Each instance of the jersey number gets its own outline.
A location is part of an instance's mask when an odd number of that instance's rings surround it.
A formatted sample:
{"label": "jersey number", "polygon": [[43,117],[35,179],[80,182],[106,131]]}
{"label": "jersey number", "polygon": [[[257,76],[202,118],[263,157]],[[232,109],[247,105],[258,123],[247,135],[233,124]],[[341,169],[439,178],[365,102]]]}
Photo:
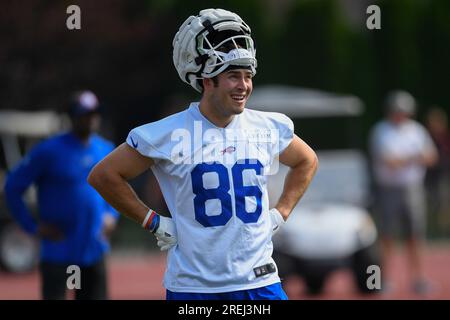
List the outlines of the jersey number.
{"label": "jersey number", "polygon": [[[219,163],[202,163],[195,166],[191,173],[193,191],[195,195],[194,199],[195,219],[204,226],[208,227],[225,225],[232,218],[232,199],[229,192],[231,187],[229,174],[226,167]],[[243,170],[254,170],[257,175],[261,175],[262,165],[258,160],[251,159],[241,163],[241,161],[235,163],[232,168],[232,182],[234,187],[236,216],[245,223],[257,222],[262,210],[261,201],[262,197],[262,193],[258,186],[244,186],[243,181]],[[212,199],[217,199],[220,201],[222,210],[220,214],[210,216],[206,214],[206,202]],[[217,188],[212,188],[206,189],[203,184],[203,175],[210,172],[217,173],[219,184]],[[252,212],[247,212],[245,206],[245,197],[255,197],[256,201],[256,209]]]}

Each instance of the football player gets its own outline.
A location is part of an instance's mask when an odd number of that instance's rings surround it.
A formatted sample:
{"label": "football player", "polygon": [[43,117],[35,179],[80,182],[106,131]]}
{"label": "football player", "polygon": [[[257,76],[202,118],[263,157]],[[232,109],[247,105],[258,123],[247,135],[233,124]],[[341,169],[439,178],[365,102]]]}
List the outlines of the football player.
{"label": "football player", "polygon": [[[120,212],[135,220],[155,235],[162,250],[168,250],[167,267],[164,278],[167,299],[232,299],[287,299],[280,282],[276,265],[272,257],[272,235],[285,221],[307,188],[316,170],[318,162],[314,151],[294,133],[293,122],[283,114],[245,109],[246,103],[252,91],[252,80],[257,68],[256,51],[250,28],[237,14],[221,9],[205,9],[196,16],[191,16],[182,24],[173,41],[173,61],[180,78],[201,94],[201,101],[191,103],[185,110],[158,121],[146,124],[131,130],[126,141],[115,150],[93,169],[88,180],[108,202]],[[160,215],[152,210],[137,197],[127,182],[150,168],[157,178],[172,218]],[[276,166],[278,160],[291,168],[286,178],[282,195],[274,208],[269,208],[266,184],[268,172]]]}

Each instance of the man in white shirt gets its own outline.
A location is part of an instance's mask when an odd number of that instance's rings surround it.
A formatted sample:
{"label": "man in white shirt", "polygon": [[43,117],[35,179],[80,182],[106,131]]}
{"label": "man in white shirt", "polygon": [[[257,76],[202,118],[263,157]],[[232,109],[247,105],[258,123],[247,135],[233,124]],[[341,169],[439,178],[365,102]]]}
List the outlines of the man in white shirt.
{"label": "man in white shirt", "polygon": [[426,129],[411,117],[415,114],[415,100],[410,94],[404,91],[392,91],[386,98],[387,118],[375,125],[370,138],[370,148],[372,153],[374,178],[377,186],[377,203],[380,216],[380,227],[384,276],[389,278],[389,264],[392,254],[397,223],[402,223],[407,240],[408,256],[413,288],[418,293],[424,292],[427,288],[421,264],[421,252],[420,247],[425,235],[425,204],[424,181],[426,169],[437,161],[437,153],[433,142]]}
{"label": "man in white shirt", "polygon": [[[183,300],[206,299],[287,299],[280,282],[276,265],[272,258],[272,234],[282,226],[308,186],[317,168],[317,158],[313,150],[295,134],[292,121],[283,114],[245,109],[245,105],[252,91],[252,78],[256,72],[256,53],[250,29],[238,15],[222,9],[205,9],[196,16],[191,16],[183,23],[174,39],[174,63],[181,79],[202,94],[200,102],[191,103],[187,109],[158,121],[135,128],[129,134],[127,140],[93,169],[88,180],[104,198],[122,213],[140,223],[155,235],[162,250],[168,250],[167,270],[164,277],[167,299]],[[141,202],[126,181],[151,168],[158,181],[172,218],[161,216]],[[268,208],[267,174],[276,167],[278,159],[291,168],[286,178],[283,192],[275,208]]]}

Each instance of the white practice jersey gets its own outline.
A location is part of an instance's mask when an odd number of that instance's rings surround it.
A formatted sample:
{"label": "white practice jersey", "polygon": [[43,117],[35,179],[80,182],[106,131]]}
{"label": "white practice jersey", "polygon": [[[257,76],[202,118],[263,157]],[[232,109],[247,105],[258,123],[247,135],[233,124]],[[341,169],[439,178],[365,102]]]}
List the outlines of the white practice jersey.
{"label": "white practice jersey", "polygon": [[175,292],[219,293],[256,288],[280,282],[277,271],[257,277],[254,268],[274,262],[272,258],[272,227],[269,211],[267,188],[267,174],[276,174],[278,154],[288,146],[293,137],[293,122],[283,114],[257,111],[248,109],[236,116],[226,128],[219,128],[207,120],[200,112],[198,103],[192,103],[186,110],[163,119],[133,129],[127,138],[127,143],[141,154],[155,160],[152,170],[158,181],[176,227],[178,243],[168,251],[167,269],[164,278],[164,287]]}

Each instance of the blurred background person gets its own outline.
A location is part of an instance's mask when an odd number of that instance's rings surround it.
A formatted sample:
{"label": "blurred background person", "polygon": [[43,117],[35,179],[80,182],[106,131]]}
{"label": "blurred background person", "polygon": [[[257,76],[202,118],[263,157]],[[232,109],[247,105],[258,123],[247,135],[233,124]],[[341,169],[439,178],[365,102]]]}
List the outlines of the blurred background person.
{"label": "blurred background person", "polygon": [[382,271],[384,282],[384,289],[388,290],[392,289],[392,284],[390,265],[393,253],[398,227],[402,227],[406,241],[408,263],[413,291],[420,294],[429,292],[430,286],[425,277],[421,262],[421,249],[422,243],[425,238],[425,228],[426,206],[424,188],[424,180],[426,168],[435,164],[437,159],[437,152],[433,142],[425,128],[411,117],[415,114],[416,104],[415,100],[407,91],[393,91],[388,94],[385,103],[387,118],[376,124],[371,133],[370,146],[373,164],[373,170],[377,193],[376,197],[380,226],[382,258]]}
{"label": "blurred background person", "polygon": [[446,236],[449,230],[450,222],[450,136],[448,125],[448,120],[446,112],[441,107],[433,106],[426,115],[425,123],[430,135],[434,142],[437,148],[439,156],[439,160],[432,166],[428,169],[426,177],[426,184],[429,207],[429,211],[433,218],[432,220],[436,226],[437,235]]}
{"label": "blurred background person", "polygon": [[[264,47],[264,60],[278,62],[266,65],[255,80],[256,87],[279,85],[313,89],[339,94],[356,96],[364,103],[364,109],[360,119],[344,122],[335,117],[317,134],[316,124],[324,125],[323,119],[313,120],[308,116],[296,125],[313,145],[342,148],[341,138],[344,134],[348,141],[361,142],[361,148],[367,148],[369,129],[384,115],[379,103],[391,88],[408,88],[423,105],[438,104],[450,115],[450,72],[450,13],[448,0],[413,1],[326,0],[304,1],[282,0],[219,0],[214,6],[235,10],[247,17],[260,47]],[[180,82],[176,72],[172,72],[173,61],[169,45],[177,29],[188,13],[205,8],[206,1],[136,1],[80,0],[76,2],[81,12],[81,30],[67,30],[66,22],[72,15],[66,13],[70,3],[63,1],[31,0],[24,5],[17,1],[0,1],[1,42],[0,51],[0,111],[39,113],[48,109],[60,112],[73,89],[86,82],[109,108],[102,116],[102,133],[117,144],[123,141],[131,128],[159,119],[177,111],[168,109],[166,101],[175,94],[184,96],[190,101],[195,94]],[[144,267],[142,274],[135,270],[144,256],[163,265],[165,259],[152,239],[140,231],[140,226],[128,219],[121,219],[112,241],[112,256],[108,258],[110,294],[111,299],[146,298],[164,299],[165,291],[157,284],[162,282],[163,267],[151,265],[152,275]],[[434,229],[428,228],[428,240],[423,262],[431,281],[443,284],[442,290],[433,291],[433,298],[450,299],[450,276],[447,269],[450,264],[450,242],[434,242]],[[0,260],[0,299],[37,299],[36,272],[25,278],[4,271]],[[2,246],[11,219],[4,200],[3,190],[0,186],[0,249],[7,248],[10,255],[17,261],[21,251],[15,246]],[[4,185],[6,175],[15,165],[9,166],[10,153],[6,148],[9,138],[2,125],[6,117],[0,115],[0,178],[0,185]],[[154,189],[155,181],[147,182],[145,175],[132,182],[139,196],[160,199],[162,194]],[[44,136],[25,136],[16,130],[13,137],[23,152]],[[406,281],[400,281],[398,291],[386,298],[417,299]],[[368,5],[380,6],[380,29],[369,30],[366,23],[375,16],[367,13]],[[401,251],[394,259],[394,276],[403,277],[406,268]],[[338,280],[334,298],[346,298],[347,289]],[[347,190],[348,179],[339,185],[339,192]],[[349,129],[358,126],[362,132],[355,133]],[[29,279],[25,290],[20,286],[25,279]],[[126,277],[122,277],[124,265],[128,268]],[[142,286],[143,277],[152,285]],[[130,254],[136,255],[137,262],[131,261]],[[136,295],[130,295],[130,285]]]}
{"label": "blurred background person", "polygon": [[[88,185],[86,179],[92,167],[113,149],[113,144],[94,133],[99,127],[100,122],[99,103],[95,94],[90,91],[75,92],[69,103],[69,112],[72,128],[69,132],[60,134],[43,141],[34,147],[10,173],[7,177],[5,187],[5,197],[12,216],[25,231],[40,238],[41,242],[40,267],[42,299],[66,299],[67,267],[76,264],[81,270],[81,288],[75,291],[75,299],[107,299],[107,278],[104,254],[109,250],[108,238],[115,226],[118,213],[103,200],[92,187]],[[35,219],[23,199],[24,192],[33,184],[37,187],[39,218]]]}

